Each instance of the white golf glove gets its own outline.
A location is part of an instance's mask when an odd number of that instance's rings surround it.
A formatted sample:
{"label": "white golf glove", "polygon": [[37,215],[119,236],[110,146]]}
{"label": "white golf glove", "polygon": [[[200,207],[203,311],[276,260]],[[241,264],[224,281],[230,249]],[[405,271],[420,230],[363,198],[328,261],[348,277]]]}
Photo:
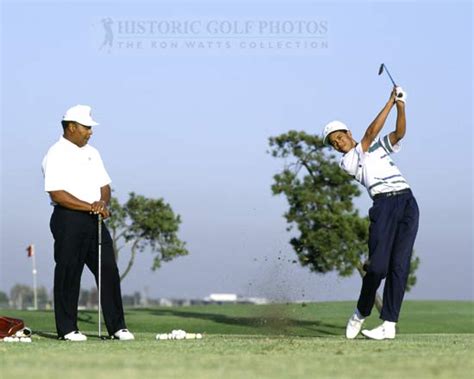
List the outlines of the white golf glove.
{"label": "white golf glove", "polygon": [[397,86],[396,89],[396,101],[401,101],[405,103],[406,101],[407,95],[406,93],[401,87]]}

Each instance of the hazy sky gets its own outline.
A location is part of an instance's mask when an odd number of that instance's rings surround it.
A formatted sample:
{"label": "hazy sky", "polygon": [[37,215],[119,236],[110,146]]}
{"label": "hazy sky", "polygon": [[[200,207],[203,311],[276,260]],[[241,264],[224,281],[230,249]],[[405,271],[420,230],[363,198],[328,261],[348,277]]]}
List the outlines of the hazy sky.
{"label": "hazy sky", "polygon": [[[92,105],[97,125],[90,143],[99,149],[112,180],[115,193],[123,202],[131,190],[149,197],[163,197],[183,219],[180,236],[186,242],[191,255],[165,264],[158,272],[150,272],[151,255],[143,252],[123,284],[123,292],[147,291],[150,296],[203,297],[212,292],[228,292],[281,299],[357,299],[360,283],[357,275],[343,280],[335,275],[318,276],[287,261],[293,259],[283,214],[287,206],[285,199],[271,196],[272,177],[284,165],[267,154],[268,138],[293,129],[320,134],[325,123],[335,118],[346,122],[358,139],[389,97],[391,86],[387,76],[377,77],[378,65],[385,61],[396,81],[406,89],[408,129],[401,152],[394,157],[413,189],[421,210],[420,229],[415,248],[421,259],[417,286],[407,297],[414,299],[473,299],[473,233],[472,2],[351,2],[327,3],[286,1],[102,2],[2,2],[1,107],[1,221],[0,290],[8,292],[14,283],[31,284],[31,262],[26,256],[25,246],[33,242],[37,248],[38,284],[53,288],[53,242],[49,229],[51,207],[44,191],[40,160],[61,134],[60,119],[67,108],[78,103]],[[364,190],[357,204],[364,215],[371,202]],[[92,287],[91,274],[85,270],[83,288]],[[385,132],[394,126],[394,112],[387,122]],[[118,264],[123,268],[128,256],[122,255]]]}

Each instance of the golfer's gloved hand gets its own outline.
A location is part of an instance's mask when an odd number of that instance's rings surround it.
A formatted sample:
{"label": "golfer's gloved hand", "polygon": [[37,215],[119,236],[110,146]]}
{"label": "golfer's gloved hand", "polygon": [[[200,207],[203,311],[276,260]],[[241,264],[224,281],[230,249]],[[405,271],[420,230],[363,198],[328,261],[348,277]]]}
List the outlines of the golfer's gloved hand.
{"label": "golfer's gloved hand", "polygon": [[407,95],[406,92],[400,87],[398,86],[395,88],[396,94],[395,100],[398,101],[400,101],[404,103],[406,102]]}

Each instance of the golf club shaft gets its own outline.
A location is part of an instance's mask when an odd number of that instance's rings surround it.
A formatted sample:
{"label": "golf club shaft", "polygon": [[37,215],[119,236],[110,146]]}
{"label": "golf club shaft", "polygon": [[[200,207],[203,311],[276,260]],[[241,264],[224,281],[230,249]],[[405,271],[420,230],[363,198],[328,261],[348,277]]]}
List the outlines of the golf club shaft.
{"label": "golf club shaft", "polygon": [[102,239],[102,218],[101,214],[98,214],[98,334],[100,339],[101,337],[101,280],[101,261]]}
{"label": "golf club shaft", "polygon": [[392,77],[386,65],[384,65],[384,68],[393,84],[394,88],[395,87],[397,86]]}

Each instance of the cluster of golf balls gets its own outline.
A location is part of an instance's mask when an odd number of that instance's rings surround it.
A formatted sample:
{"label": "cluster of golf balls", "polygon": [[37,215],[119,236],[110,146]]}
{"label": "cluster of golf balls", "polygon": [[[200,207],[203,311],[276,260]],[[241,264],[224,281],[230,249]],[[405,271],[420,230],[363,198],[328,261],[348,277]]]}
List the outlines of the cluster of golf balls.
{"label": "cluster of golf balls", "polygon": [[187,333],[186,331],[182,330],[172,330],[172,332],[171,333],[167,333],[157,334],[156,336],[156,340],[173,340],[192,339],[202,339],[202,334],[200,333]]}
{"label": "cluster of golf balls", "polygon": [[5,342],[16,342],[31,343],[32,341],[30,337],[20,337],[12,336],[10,337],[4,337],[3,340]]}

